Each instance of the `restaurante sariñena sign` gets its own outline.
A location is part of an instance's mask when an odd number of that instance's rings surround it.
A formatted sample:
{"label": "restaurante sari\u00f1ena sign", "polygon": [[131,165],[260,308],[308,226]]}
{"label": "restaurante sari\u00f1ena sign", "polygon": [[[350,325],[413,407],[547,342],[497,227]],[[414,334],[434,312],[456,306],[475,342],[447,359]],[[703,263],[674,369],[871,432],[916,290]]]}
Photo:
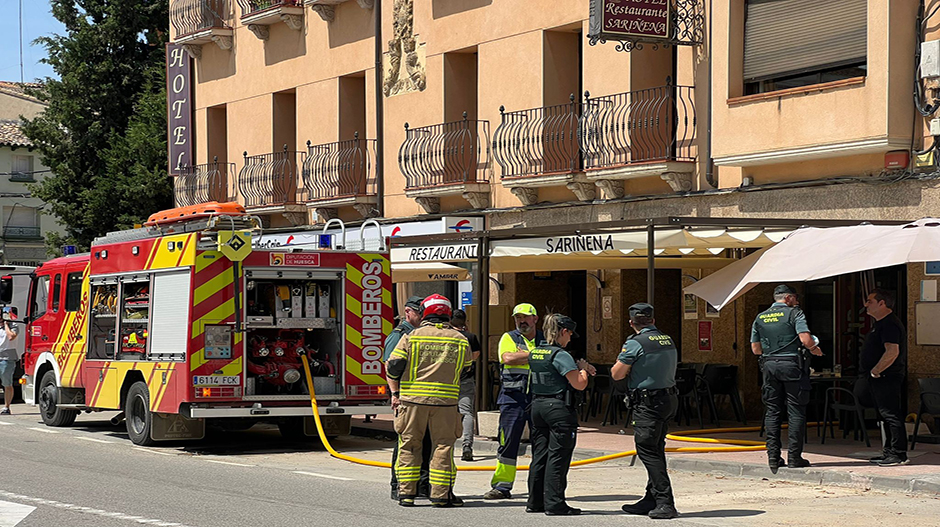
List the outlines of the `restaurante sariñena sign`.
{"label": "restaurante sari\u00f1ena sign", "polygon": [[591,0],[590,27],[589,37],[608,40],[631,39],[648,41],[669,40],[670,36],[671,0]]}

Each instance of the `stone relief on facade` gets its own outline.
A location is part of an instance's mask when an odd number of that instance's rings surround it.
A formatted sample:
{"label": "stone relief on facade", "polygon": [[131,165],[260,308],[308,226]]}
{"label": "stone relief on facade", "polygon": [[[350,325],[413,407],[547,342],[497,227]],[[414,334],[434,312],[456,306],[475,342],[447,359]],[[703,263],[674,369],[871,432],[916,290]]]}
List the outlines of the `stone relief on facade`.
{"label": "stone relief on facade", "polygon": [[426,88],[425,46],[418,43],[414,31],[413,0],[395,0],[393,15],[393,37],[389,42],[389,50],[385,54],[385,66],[383,90],[386,97],[417,91],[422,91]]}

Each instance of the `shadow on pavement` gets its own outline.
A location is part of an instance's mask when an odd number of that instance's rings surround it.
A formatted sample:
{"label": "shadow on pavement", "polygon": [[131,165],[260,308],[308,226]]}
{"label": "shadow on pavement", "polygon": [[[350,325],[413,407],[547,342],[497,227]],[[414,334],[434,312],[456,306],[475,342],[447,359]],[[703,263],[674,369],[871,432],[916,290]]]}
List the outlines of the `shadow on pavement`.
{"label": "shadow on pavement", "polygon": [[755,516],[765,514],[767,511],[759,510],[733,509],[725,509],[721,510],[714,510],[694,512],[680,512],[680,518],[719,518],[742,517]]}
{"label": "shadow on pavement", "polygon": [[635,495],[590,495],[586,496],[577,496],[567,497],[567,501],[576,502],[604,502],[608,501],[613,502],[617,502],[621,501],[628,502],[638,501],[643,496]]}

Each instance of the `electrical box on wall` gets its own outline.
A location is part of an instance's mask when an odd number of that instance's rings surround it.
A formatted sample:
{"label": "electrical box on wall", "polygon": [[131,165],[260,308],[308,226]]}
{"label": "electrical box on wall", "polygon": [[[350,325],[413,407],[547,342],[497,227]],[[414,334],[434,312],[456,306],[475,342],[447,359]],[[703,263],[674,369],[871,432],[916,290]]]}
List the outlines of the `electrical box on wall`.
{"label": "electrical box on wall", "polygon": [[940,77],[940,40],[932,40],[921,43],[920,76],[922,79],[935,78]]}

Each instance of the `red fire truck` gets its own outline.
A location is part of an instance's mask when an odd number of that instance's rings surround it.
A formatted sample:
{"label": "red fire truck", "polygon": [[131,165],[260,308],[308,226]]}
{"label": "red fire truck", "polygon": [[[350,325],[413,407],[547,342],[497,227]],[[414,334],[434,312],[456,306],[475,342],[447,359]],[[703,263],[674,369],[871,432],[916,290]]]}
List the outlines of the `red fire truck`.
{"label": "red fire truck", "polygon": [[351,416],[389,413],[382,361],[382,345],[392,326],[390,265],[387,252],[359,252],[336,249],[257,249],[251,243],[260,233],[260,222],[237,204],[210,203],[154,214],[142,228],[108,234],[93,243],[90,253],[53,259],[37,268],[32,278],[28,303],[23,393],[27,403],[38,404],[47,426],[69,426],[81,411],[121,410],[131,441],[142,446],[162,440],[203,438],[207,419],[227,428],[246,428],[259,421],[276,422],[284,436],[315,435],[309,392],[301,360],[310,364],[321,416],[330,436],[349,432]]}

